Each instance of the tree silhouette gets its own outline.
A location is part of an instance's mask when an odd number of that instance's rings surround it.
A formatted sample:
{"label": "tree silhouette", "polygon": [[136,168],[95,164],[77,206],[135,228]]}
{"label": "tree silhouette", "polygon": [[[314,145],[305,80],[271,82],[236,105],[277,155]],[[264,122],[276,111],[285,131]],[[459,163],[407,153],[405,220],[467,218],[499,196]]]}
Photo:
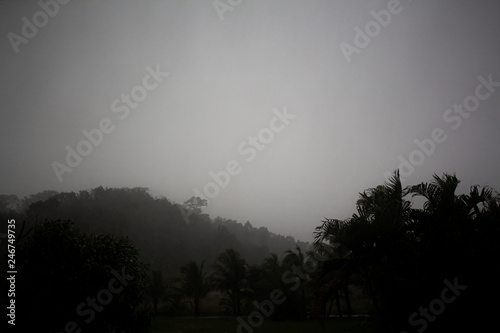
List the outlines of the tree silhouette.
{"label": "tree silhouette", "polygon": [[322,225],[316,228],[315,237],[315,249],[324,244],[331,246],[334,254],[327,260],[323,262],[315,277],[314,283],[320,291],[317,297],[317,308],[323,309],[329,296],[338,300],[341,292],[346,296],[346,303],[350,304],[348,286],[352,277],[357,276],[361,277],[361,285],[366,291],[371,300],[376,311],[383,320],[386,313],[395,313],[403,308],[398,298],[408,278],[413,272],[414,265],[413,250],[408,243],[413,237],[407,229],[407,224],[410,214],[410,202],[404,198],[405,192],[401,184],[399,173],[395,172],[389,181],[383,185],[368,189],[361,193],[356,203],[356,212],[351,218],[344,220],[328,219],[324,220]]}
{"label": "tree silhouette", "polygon": [[308,278],[307,270],[303,269],[306,261],[301,249],[298,245],[294,248],[296,252],[289,250],[285,251],[285,256],[283,260],[283,266],[287,269],[291,270],[296,276],[299,281],[299,285],[297,290],[298,296],[296,299],[296,305],[293,310],[296,318],[305,319],[307,311],[306,298],[306,294]]}
{"label": "tree silhouette", "polygon": [[[493,264],[500,252],[497,239],[500,235],[500,200],[496,192],[487,187],[472,186],[468,194],[456,194],[460,182],[455,175],[447,174],[440,176],[434,175],[431,182],[402,188],[398,172],[386,183],[361,193],[356,203],[356,214],[345,220],[327,219],[315,229],[315,251],[321,246],[330,246],[333,250],[332,256],[321,263],[312,281],[317,291],[317,308],[324,308],[326,295],[338,296],[339,288],[343,283],[357,283],[365,289],[373,304],[381,328],[387,331],[399,331],[408,325],[408,316],[435,297],[443,289],[443,280],[458,277],[463,284],[474,286],[466,290],[468,302],[462,302],[460,306],[447,308],[447,314],[432,324],[432,330],[451,331],[451,327],[459,328],[464,319],[479,326],[484,320],[486,309],[476,305],[485,303],[485,295],[492,295],[493,291],[487,286],[495,284]],[[405,198],[410,195],[424,197],[425,201],[422,208],[412,208],[410,201]]]}
{"label": "tree silhouette", "polygon": [[199,198],[199,197],[192,196],[191,198],[184,202],[183,206],[188,210],[189,210],[198,215],[202,213],[203,206],[204,207],[208,206],[207,200]]}
{"label": "tree silhouette", "polygon": [[180,268],[182,276],[181,281],[181,289],[184,294],[185,295],[193,299],[193,312],[194,316],[200,316],[200,309],[199,304],[201,299],[207,294],[210,289],[204,270],[204,265],[205,261],[202,261],[199,266],[193,261],[192,261]]}
{"label": "tree silhouette", "polygon": [[326,219],[320,227],[316,227],[314,249],[309,254],[309,256],[316,254],[324,259],[319,264],[317,269],[312,275],[312,284],[316,292],[313,308],[313,314],[321,318],[327,314],[326,310],[327,302],[330,301],[330,311],[335,299],[338,314],[342,316],[340,301],[341,293],[344,296],[347,308],[347,313],[349,316],[352,312],[349,290],[348,287],[355,272],[354,261],[349,250],[344,243],[343,235],[346,225],[343,221],[332,219]]}
{"label": "tree silhouette", "polygon": [[153,271],[149,282],[148,295],[153,303],[153,307],[154,315],[157,316],[159,312],[159,302],[167,296],[167,292],[168,284],[167,280],[164,279],[161,271]]}
{"label": "tree silhouette", "polygon": [[[20,273],[16,282],[22,291],[17,295],[18,309],[22,316],[19,325],[24,332],[34,329],[30,325],[36,325],[37,331],[62,331],[68,321],[75,321],[82,330],[90,330],[94,332],[105,332],[111,330],[134,331],[139,333],[149,325],[147,312],[137,312],[148,310],[141,306],[146,285],[146,267],[139,259],[139,252],[127,238],[118,238],[108,235],[89,235],[80,233],[70,221],[45,221],[37,226],[32,233],[18,244],[17,266]],[[76,311],[78,305],[84,304],[92,297],[99,299],[102,294],[101,290],[109,289],[111,284],[113,293],[107,290],[107,298],[96,306],[97,311],[92,312],[89,307],[82,307],[81,316]],[[122,284],[117,283],[117,274],[121,274]],[[114,285],[109,281],[116,281]]]}
{"label": "tree silhouette", "polygon": [[240,315],[241,313],[242,300],[247,286],[246,275],[246,261],[241,257],[240,253],[232,249],[226,249],[223,253],[218,256],[214,266],[215,271],[213,275],[214,282],[217,289],[226,292],[228,297],[222,303],[231,307],[234,315]]}

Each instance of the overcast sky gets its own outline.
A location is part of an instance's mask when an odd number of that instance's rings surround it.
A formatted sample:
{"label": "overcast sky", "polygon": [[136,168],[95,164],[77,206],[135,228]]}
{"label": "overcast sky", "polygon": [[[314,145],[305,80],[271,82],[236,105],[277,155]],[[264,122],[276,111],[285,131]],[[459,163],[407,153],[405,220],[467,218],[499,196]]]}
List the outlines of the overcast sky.
{"label": "overcast sky", "polygon": [[[26,195],[44,190],[75,191],[97,187],[149,187],[153,193],[182,204],[199,190],[209,199],[207,213],[267,227],[271,231],[307,240],[324,217],[347,219],[354,211],[359,191],[384,183],[386,173],[395,170],[403,161],[404,185],[430,180],[433,173],[455,172],[462,183],[459,191],[467,191],[472,184],[489,185],[500,191],[500,129],[500,3],[496,0],[447,0],[355,1],[187,0],[165,1],[73,1],[55,6],[54,0],[44,0],[45,8],[35,1],[0,1],[0,193]],[[219,186],[209,174],[219,174]]]}

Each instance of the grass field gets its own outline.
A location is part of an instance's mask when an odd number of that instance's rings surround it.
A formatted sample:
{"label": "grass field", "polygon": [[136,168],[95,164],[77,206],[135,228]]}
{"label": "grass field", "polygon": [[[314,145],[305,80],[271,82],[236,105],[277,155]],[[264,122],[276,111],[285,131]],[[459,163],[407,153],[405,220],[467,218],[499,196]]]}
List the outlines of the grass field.
{"label": "grass field", "polygon": [[[254,333],[273,333],[277,332],[282,333],[324,333],[317,320],[301,321],[275,321],[267,320],[261,326],[254,328],[238,330],[239,323],[234,317],[228,318],[182,318],[160,317],[155,320],[150,331],[152,333]],[[369,333],[374,326],[365,318],[332,318],[325,321],[326,332],[361,333]]]}

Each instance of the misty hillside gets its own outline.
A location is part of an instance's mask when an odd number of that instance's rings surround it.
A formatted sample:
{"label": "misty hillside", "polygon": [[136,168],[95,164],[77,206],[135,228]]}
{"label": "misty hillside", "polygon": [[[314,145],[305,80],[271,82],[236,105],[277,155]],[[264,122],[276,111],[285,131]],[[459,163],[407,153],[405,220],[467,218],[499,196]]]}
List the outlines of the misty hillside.
{"label": "misty hillside", "polygon": [[150,195],[147,188],[98,188],[67,193],[60,193],[53,191],[45,191],[21,199],[14,195],[0,195],[0,210],[2,214],[14,211],[21,215],[18,220],[26,220],[26,232],[36,224],[47,220],[71,220],[80,231],[92,234],[112,234],[118,236],[128,236],[142,252],[144,261],[151,264],[153,268],[169,273],[178,272],[179,268],[189,260],[213,262],[219,254],[228,248],[236,249],[252,264],[259,263],[272,253],[281,255],[287,250],[292,250],[299,246],[304,250],[310,247],[308,243],[295,241],[293,237],[274,234],[264,227],[254,228],[249,221],[243,224],[236,221],[219,217],[212,218],[208,215],[202,213],[201,208],[194,208],[174,203],[165,198],[155,198]]}
{"label": "misty hillside", "polygon": [[[296,332],[310,332],[317,320],[340,323],[329,315],[364,315],[360,321],[351,321],[352,332],[399,332],[410,324],[423,304],[428,306],[437,317],[446,305],[447,317],[442,316],[428,332],[451,332],[463,327],[463,322],[474,327],[488,327],[490,318],[495,319],[495,308],[487,305],[500,297],[495,288],[500,229],[500,194],[491,187],[472,186],[468,193],[457,194],[459,179],[453,174],[434,175],[430,182],[403,187],[399,171],[395,171],[390,181],[361,192],[355,204],[356,212],[348,219],[325,218],[314,230],[313,246],[271,233],[265,228],[254,228],[249,221],[244,224],[202,213],[208,201],[194,196],[181,205],[162,198],[153,198],[146,188],[97,188],[76,193],[43,192],[20,200],[16,195],[0,195],[0,218],[7,222],[9,237],[3,251],[10,269],[20,271],[19,276],[4,269],[0,277],[11,296],[16,292],[16,311],[23,315],[22,331],[31,331],[34,324],[41,331],[60,331],[68,317],[80,316],[74,323],[93,332],[115,332],[146,333],[158,327],[168,327],[159,332],[171,331],[183,326],[182,332],[244,332],[243,328],[260,326],[268,316],[270,330],[273,321],[307,321],[310,325]],[[209,320],[216,316],[223,326],[210,331],[200,327],[190,331],[192,316]],[[82,300],[87,300],[89,307],[96,299],[107,311],[94,318],[93,311],[81,311],[85,304]],[[424,203],[415,206],[412,197],[423,197]],[[262,319],[252,320],[258,310],[262,313]],[[15,313],[11,311],[9,323],[15,324]]]}

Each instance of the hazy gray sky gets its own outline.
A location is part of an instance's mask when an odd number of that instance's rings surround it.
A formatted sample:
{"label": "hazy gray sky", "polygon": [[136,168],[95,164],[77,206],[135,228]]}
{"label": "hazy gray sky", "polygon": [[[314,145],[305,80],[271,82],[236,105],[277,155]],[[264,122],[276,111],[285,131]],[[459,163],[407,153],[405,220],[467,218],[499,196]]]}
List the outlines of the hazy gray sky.
{"label": "hazy gray sky", "polygon": [[[307,240],[323,217],[346,218],[352,214],[359,191],[384,183],[386,171],[394,171],[404,158],[411,166],[404,166],[405,185],[428,181],[433,173],[455,172],[462,181],[460,191],[466,191],[472,184],[489,185],[500,191],[498,146],[500,142],[500,2],[495,0],[307,1],[234,0],[206,1],[69,1],[0,1],[0,152],[1,160],[0,193],[25,195],[48,189],[74,191],[96,187],[149,187],[153,192],[180,203],[194,195],[194,187],[213,196],[206,211],[212,216],[223,216]],[[231,180],[224,188],[216,184],[209,173],[219,173],[220,182]],[[67,160],[68,148],[84,155],[80,162],[74,155]],[[228,165],[232,175],[222,176]],[[91,132],[93,143],[82,133]]]}

